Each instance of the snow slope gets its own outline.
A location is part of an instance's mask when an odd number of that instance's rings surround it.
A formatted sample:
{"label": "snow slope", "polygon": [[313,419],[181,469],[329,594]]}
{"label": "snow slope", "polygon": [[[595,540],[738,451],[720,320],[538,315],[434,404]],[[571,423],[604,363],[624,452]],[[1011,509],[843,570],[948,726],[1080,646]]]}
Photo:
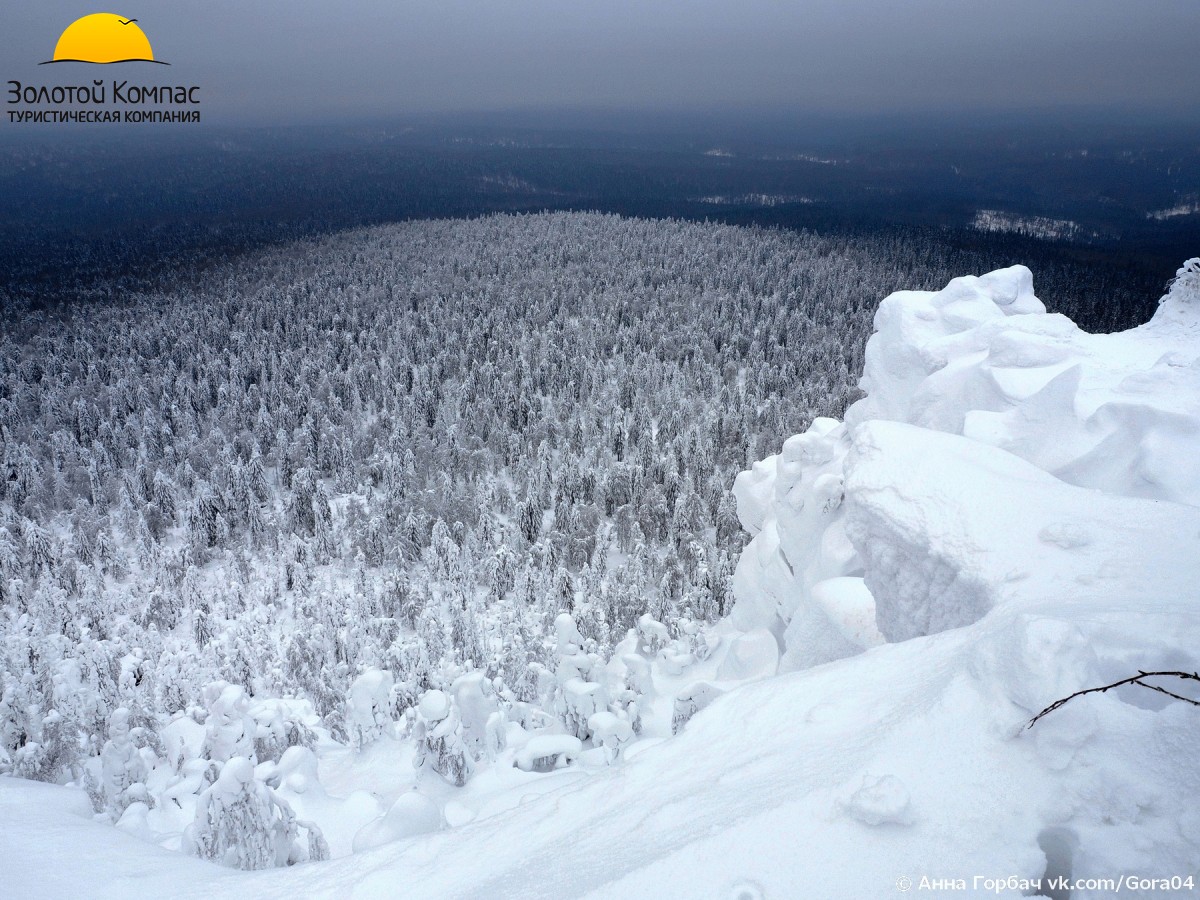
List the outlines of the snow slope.
{"label": "snow slope", "polygon": [[[752,679],[718,697],[672,738],[642,741],[624,762],[569,779],[544,792],[521,787],[563,775],[522,773],[503,812],[328,862],[255,873],[233,872],[176,855],[89,820],[79,792],[0,779],[0,851],[14,896],[443,897],[869,898],[896,896],[899,879],[909,878],[916,896],[996,896],[980,878],[1038,879],[1048,874],[1081,879],[1194,876],[1200,868],[1200,711],[1138,686],[1079,698],[1027,729],[1029,718],[1059,697],[1148,669],[1200,669],[1200,511],[1197,493],[1200,311],[1185,277],[1152,323],[1122,335],[1090,336],[1040,309],[1028,271],[1018,267],[978,279],[957,279],[943,292],[893,294],[880,307],[862,384],[869,394],[840,423],[824,419],[738,480],[739,515],[754,537],[735,576],[738,604],[712,658],[672,681],[656,666],[660,694],[721,671],[755,675],[761,632],[732,653],[740,629],[767,628],[782,642],[784,675]],[[921,879],[964,879],[963,891],[921,890]],[[1112,896],[1105,887],[1081,887],[1072,898]],[[1125,889],[1122,896],[1171,896],[1171,892]],[[1051,896],[1048,886],[1008,892]]]}

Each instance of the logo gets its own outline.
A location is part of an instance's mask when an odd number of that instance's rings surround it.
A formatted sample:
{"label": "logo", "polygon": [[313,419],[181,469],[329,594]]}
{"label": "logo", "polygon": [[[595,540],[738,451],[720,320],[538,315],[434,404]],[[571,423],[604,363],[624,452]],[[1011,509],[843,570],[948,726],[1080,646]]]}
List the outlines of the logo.
{"label": "logo", "polygon": [[42,65],[65,62],[78,62],[96,64],[106,64],[136,62],[151,62],[165,65],[169,64],[155,59],[149,40],[137,23],[138,19],[130,19],[111,13],[96,13],[79,18],[64,30],[55,47],[53,59],[46,61]]}
{"label": "logo", "polygon": [[[82,83],[42,85],[8,80],[6,113],[9,122],[22,124],[199,123],[200,88],[193,84],[144,83],[124,71],[110,80],[81,78]],[[77,19],[61,32],[52,58],[38,65],[70,63],[106,66],[131,63],[169,64],[156,58],[150,41],[136,19],[109,13],[94,13]],[[79,67],[66,66],[67,73],[80,73]]]}

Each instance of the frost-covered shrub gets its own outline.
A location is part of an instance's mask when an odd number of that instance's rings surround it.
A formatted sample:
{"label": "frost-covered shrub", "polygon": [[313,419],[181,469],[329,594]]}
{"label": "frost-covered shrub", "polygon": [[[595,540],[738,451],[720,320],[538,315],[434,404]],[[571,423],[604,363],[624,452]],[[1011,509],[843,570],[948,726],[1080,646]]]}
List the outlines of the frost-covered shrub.
{"label": "frost-covered shrub", "polygon": [[418,770],[428,766],[452,784],[459,786],[464,785],[474,768],[472,759],[463,740],[461,720],[452,698],[441,690],[430,690],[423,694],[417,708],[416,722],[413,733],[416,746],[414,765]]}
{"label": "frost-covered shrub", "polygon": [[554,693],[553,708],[569,733],[582,740],[589,738],[588,720],[592,715],[608,708],[608,693],[599,681],[594,679],[600,671],[600,656],[593,653],[583,653],[583,638],[573,619],[567,613],[560,613],[553,623],[557,638],[558,666],[554,674],[558,688]]}
{"label": "frost-covered shrub", "polygon": [[328,843],[319,827],[313,822],[306,820],[297,820],[297,825],[306,830],[308,835],[307,848],[307,862],[317,862],[326,861],[331,858],[331,851]]}
{"label": "frost-covered shrub", "polygon": [[105,810],[115,822],[132,801],[142,800],[145,792],[143,783],[148,772],[148,768],[132,739],[128,710],[122,707],[111,713],[108,722],[109,737],[100,754],[101,769],[100,784]]}
{"label": "frost-covered shrub", "polygon": [[654,657],[669,642],[670,638],[667,627],[647,613],[637,619],[638,650],[649,657]]}
{"label": "frost-covered shrub", "polygon": [[79,726],[53,708],[44,712],[28,679],[10,682],[0,697],[0,772],[31,779],[52,782],[64,780],[77,766],[80,753]]}
{"label": "frost-covered shrub", "polygon": [[355,679],[347,693],[344,714],[345,727],[352,746],[360,749],[374,742],[384,735],[392,724],[391,711],[393,680],[391,673],[386,670],[369,669]]}
{"label": "frost-covered shrub", "polygon": [[[193,823],[185,831],[183,842],[186,849],[200,857],[229,867],[250,870],[284,866],[308,859],[328,859],[328,846],[320,832],[312,823],[298,821],[290,806],[265,784],[255,779],[253,762],[244,757],[233,757],[225,763],[218,778],[198,799]],[[309,833],[306,847],[298,842],[300,827],[306,827]]]}
{"label": "frost-covered shrub", "polygon": [[557,615],[554,621],[554,626],[556,642],[556,652],[561,657],[575,655],[581,653],[584,647],[584,640],[574,619],[570,614],[564,612]]}
{"label": "frost-covered shrub", "polygon": [[524,771],[537,772],[549,772],[555,769],[569,765],[576,760],[582,751],[582,742],[577,738],[570,735],[551,734],[534,736],[515,754],[514,765]]}
{"label": "frost-covered shrub", "polygon": [[476,671],[461,676],[452,683],[450,691],[462,722],[462,736],[465,745],[476,760],[486,757],[493,758],[504,745],[504,716],[500,708],[493,684],[482,672]]}
{"label": "frost-covered shrub", "polygon": [[317,737],[314,731],[296,716],[289,714],[277,704],[263,704],[252,712],[256,727],[254,745],[256,758],[259,762],[278,761],[290,748],[297,747],[311,749],[316,745]]}
{"label": "frost-covered shrub", "polygon": [[560,614],[555,621],[559,659],[555,677],[557,687],[552,707],[568,732],[581,740],[589,738],[588,720],[592,715],[607,708],[608,696],[604,686],[597,680],[601,666],[599,655],[582,652],[583,639],[572,618],[566,614]]}
{"label": "frost-covered shrub", "polygon": [[203,694],[208,713],[203,751],[204,757],[215,762],[223,762],[237,756],[252,757],[255,751],[254,742],[257,727],[249,712],[249,699],[242,687],[224,682],[214,682],[205,687]]}
{"label": "frost-covered shrub", "polygon": [[178,594],[174,592],[160,589],[156,589],[151,594],[147,602],[143,618],[147,626],[153,626],[163,633],[173,630],[178,622],[182,611],[182,601]]}
{"label": "frost-covered shrub", "polygon": [[698,681],[682,689],[676,697],[673,707],[672,726],[672,733],[676,735],[696,713],[710,705],[713,701],[724,693],[722,689],[703,681]]}
{"label": "frost-covered shrub", "polygon": [[595,745],[604,749],[607,760],[611,763],[619,760],[624,750],[633,740],[634,730],[628,718],[610,711],[602,711],[594,714],[589,718],[588,727]]}
{"label": "frost-covered shrub", "polygon": [[560,713],[567,731],[582,740],[591,736],[589,722],[596,713],[607,710],[608,702],[607,693],[602,684],[575,677],[569,679],[563,684],[560,701]]}

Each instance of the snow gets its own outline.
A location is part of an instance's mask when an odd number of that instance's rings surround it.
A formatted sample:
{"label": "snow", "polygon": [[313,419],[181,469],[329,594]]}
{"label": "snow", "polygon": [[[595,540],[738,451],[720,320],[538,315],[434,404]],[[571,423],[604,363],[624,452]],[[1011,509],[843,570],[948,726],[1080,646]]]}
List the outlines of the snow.
{"label": "snow", "polygon": [[362,746],[378,739],[390,725],[389,709],[393,680],[390,673],[384,670],[370,669],[358,677],[351,685],[347,698],[346,728],[355,746]]}
{"label": "snow", "polygon": [[725,655],[716,673],[717,679],[725,681],[744,681],[774,675],[778,669],[779,655],[778,645],[773,635],[765,629],[754,629],[734,636],[728,644]]}
{"label": "snow", "polygon": [[863,579],[854,577],[836,577],[819,582],[813,586],[811,594],[813,602],[838,629],[841,637],[859,648],[864,649],[884,643],[885,639],[877,627],[874,596],[867,588]]}
{"label": "snow", "polygon": [[438,690],[428,690],[422,696],[418,708],[421,715],[425,720],[431,723],[440,722],[448,716],[450,711],[450,699],[445,692]]}
{"label": "snow", "polygon": [[911,806],[909,793],[900,780],[891,774],[878,777],[864,776],[862,786],[851,795],[845,804],[846,811],[854,818],[867,825],[875,826],[883,824],[911,824],[914,816]]}
{"label": "snow", "polygon": [[[975,230],[988,233],[1013,233],[1045,240],[1082,239],[1100,237],[1097,232],[1086,232],[1078,222],[1041,216],[1023,216],[999,210],[981,209],[976,211],[970,226]],[[1147,217],[1152,217],[1156,214],[1150,213]]]}
{"label": "snow", "polygon": [[[1200,774],[1193,762],[1200,720],[1194,707],[1137,687],[1080,697],[1028,728],[1030,718],[1058,698],[1144,670],[1200,668],[1200,314],[1194,272],[1185,269],[1153,321],[1123,334],[1088,335],[1041,307],[1027,269],[1015,267],[983,277],[956,279],[941,292],[900,292],[881,303],[861,382],[867,393],[840,422],[823,418],[737,480],[738,516],[753,536],[736,569],[734,614],[705,635],[712,652],[645,615],[608,663],[591,658],[571,616],[554,621],[560,662],[553,689],[584,726],[583,737],[505,722],[508,745],[491,765],[474,768],[463,741],[495,719],[486,679],[469,673],[450,690],[424,692],[415,718],[426,755],[450,760],[469,779],[432,778],[407,766],[412,744],[386,735],[364,750],[292,748],[256,774],[279,777],[279,798],[335,836],[349,808],[360,806],[351,855],[264,872],[234,872],[171,852],[130,834],[153,816],[131,803],[121,829],[94,821],[81,791],[0,778],[0,834],[12,865],[6,887],[17,896],[336,897],[593,897],[893,897],[898,879],[1068,876],[1078,878],[1187,876],[1200,870]],[[252,719],[243,698],[221,687],[209,695],[208,746],[235,749]],[[625,682],[638,686],[644,730],[624,754],[632,727],[607,701]],[[236,754],[210,791],[248,775]],[[183,717],[168,738],[194,745],[198,726]],[[380,800],[342,789],[374,781]],[[1189,896],[1185,891],[1122,892],[1130,896]],[[1109,891],[1080,889],[1072,898],[1108,897]],[[685,724],[671,737],[671,718],[682,710]]]}
{"label": "snow", "polygon": [[530,739],[516,755],[515,764],[524,771],[539,772],[549,771],[567,764],[582,752],[582,742],[576,737],[569,735],[540,735]]}
{"label": "snow", "polygon": [[354,837],[353,852],[360,853],[396,841],[436,831],[442,827],[442,813],[436,803],[414,791],[410,791],[401,795],[381,818],[363,827]]}

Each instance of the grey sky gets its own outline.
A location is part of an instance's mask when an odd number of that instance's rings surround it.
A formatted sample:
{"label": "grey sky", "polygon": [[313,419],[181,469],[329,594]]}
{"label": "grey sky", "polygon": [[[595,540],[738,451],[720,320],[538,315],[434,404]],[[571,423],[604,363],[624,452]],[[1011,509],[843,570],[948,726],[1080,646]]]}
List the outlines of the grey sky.
{"label": "grey sky", "polygon": [[50,55],[58,34],[72,19],[90,12],[109,11],[139,19],[159,56],[174,65],[143,77],[202,85],[206,120],[251,117],[271,121],[426,110],[604,106],[653,108],[788,107],[856,112],[957,107],[1022,108],[1067,105],[1200,108],[1200,0],[556,0],[347,0],[343,3],[212,0],[113,0],[104,4],[48,0],[9,6],[0,38],[0,77],[46,82],[49,70],[30,67]]}

